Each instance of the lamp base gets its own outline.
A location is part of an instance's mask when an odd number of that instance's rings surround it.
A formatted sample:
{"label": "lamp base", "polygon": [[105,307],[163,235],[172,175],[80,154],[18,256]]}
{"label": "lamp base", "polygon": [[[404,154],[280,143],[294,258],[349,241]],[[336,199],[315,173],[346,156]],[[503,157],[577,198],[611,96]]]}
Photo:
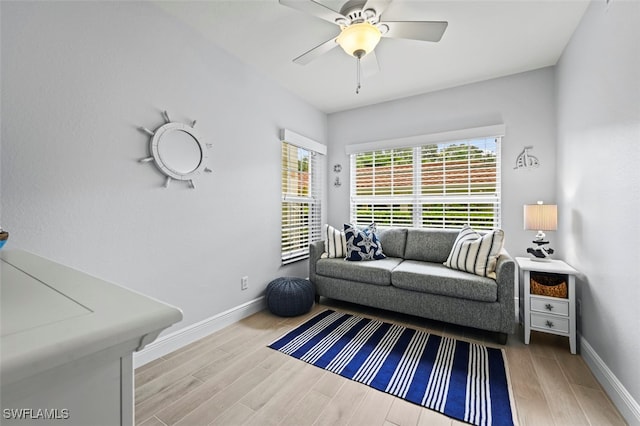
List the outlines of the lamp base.
{"label": "lamp base", "polygon": [[530,260],[536,261],[547,262],[552,260],[550,255],[554,253],[554,250],[550,248],[545,248],[540,246],[536,248],[528,248],[526,251],[534,256]]}
{"label": "lamp base", "polygon": [[536,262],[544,263],[547,262],[547,263],[552,261],[552,259],[550,258],[546,258],[530,257],[529,260]]}

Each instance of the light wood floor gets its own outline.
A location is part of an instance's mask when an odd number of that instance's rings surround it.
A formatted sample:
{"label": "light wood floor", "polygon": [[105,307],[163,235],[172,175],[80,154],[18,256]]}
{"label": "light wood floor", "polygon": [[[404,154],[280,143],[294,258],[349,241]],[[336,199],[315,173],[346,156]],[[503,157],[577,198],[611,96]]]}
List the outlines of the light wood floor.
{"label": "light wood floor", "polygon": [[[322,305],[315,305],[309,314],[294,318],[279,318],[266,311],[260,312],[194,343],[137,369],[135,373],[136,424],[145,426],[180,425],[340,425],[459,425],[463,423],[323,370],[268,348],[268,344],[317,313],[329,308],[389,321],[440,334],[484,343],[496,347],[488,333],[344,303],[322,299]],[[524,345],[521,332],[509,337],[505,350],[520,425],[625,425],[624,421],[601,388],[580,356],[569,354],[569,339],[542,333],[532,333],[530,345]]]}

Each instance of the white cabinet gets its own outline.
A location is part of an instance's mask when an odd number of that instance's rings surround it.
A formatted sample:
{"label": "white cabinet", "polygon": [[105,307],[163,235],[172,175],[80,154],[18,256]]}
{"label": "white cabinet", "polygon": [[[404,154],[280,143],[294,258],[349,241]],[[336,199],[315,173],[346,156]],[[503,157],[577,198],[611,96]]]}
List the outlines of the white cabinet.
{"label": "white cabinet", "polygon": [[[575,276],[578,272],[561,260],[537,261],[524,257],[516,257],[516,261],[520,270],[519,276],[523,278],[519,286],[520,290],[520,307],[521,317],[524,324],[524,343],[529,345],[531,330],[535,330],[569,337],[571,354],[576,354],[576,317]],[[567,289],[566,297],[557,297],[532,293],[532,275],[537,273],[550,274],[565,278]]]}
{"label": "white cabinet", "polygon": [[2,251],[0,263],[0,394],[2,409],[0,421],[3,425],[18,424],[107,425],[132,425],[134,401],[132,353],[141,349],[156,338],[162,330],[182,319],[182,313],[179,309],[24,251]]}

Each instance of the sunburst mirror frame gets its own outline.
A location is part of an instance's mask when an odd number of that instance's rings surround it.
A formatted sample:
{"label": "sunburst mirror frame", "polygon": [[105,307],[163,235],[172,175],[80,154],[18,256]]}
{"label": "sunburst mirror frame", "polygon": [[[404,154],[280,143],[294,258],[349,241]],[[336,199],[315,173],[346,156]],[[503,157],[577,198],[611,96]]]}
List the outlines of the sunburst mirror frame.
{"label": "sunburst mirror frame", "polygon": [[[165,123],[153,131],[145,127],[138,127],[139,130],[151,136],[149,146],[150,156],[140,159],[141,164],[153,161],[160,172],[166,176],[164,187],[167,188],[172,180],[189,181],[190,188],[195,189],[195,184],[193,179],[202,172],[209,173],[213,171],[206,166],[207,152],[213,145],[208,143],[203,146],[202,139],[199,134],[194,128],[196,121],[192,121],[190,125],[171,121],[166,110],[162,113]],[[161,141],[168,141],[167,137],[176,132],[182,132],[190,136],[186,140],[197,145],[197,149],[199,158],[196,165],[185,170],[176,166],[176,159],[171,156],[167,151],[160,148]],[[186,148],[193,150],[194,146]]]}

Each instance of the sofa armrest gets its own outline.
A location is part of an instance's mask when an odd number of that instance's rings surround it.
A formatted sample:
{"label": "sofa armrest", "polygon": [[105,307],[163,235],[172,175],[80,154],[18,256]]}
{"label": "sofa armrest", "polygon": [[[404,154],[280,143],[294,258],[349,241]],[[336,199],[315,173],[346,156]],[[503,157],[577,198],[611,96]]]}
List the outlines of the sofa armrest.
{"label": "sofa armrest", "polygon": [[324,252],[324,241],[323,240],[319,241],[312,242],[309,246],[309,280],[313,283],[315,283],[316,269],[316,263],[321,257]]}
{"label": "sofa armrest", "polygon": [[505,251],[503,251],[498,258],[496,268],[496,281],[498,289],[498,301],[504,308],[503,317],[502,321],[506,324],[511,324],[509,328],[513,330],[515,327],[515,301],[514,297],[515,275],[515,260]]}

